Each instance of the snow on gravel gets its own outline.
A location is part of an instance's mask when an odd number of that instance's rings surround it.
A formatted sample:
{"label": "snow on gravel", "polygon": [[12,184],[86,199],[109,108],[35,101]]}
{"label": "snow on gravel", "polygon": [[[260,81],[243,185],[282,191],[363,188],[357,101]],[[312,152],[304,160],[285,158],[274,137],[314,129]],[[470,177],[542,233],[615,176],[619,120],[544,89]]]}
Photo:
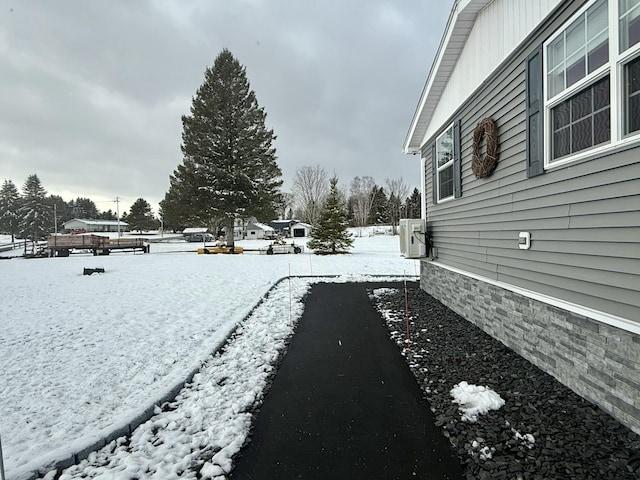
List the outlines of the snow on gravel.
{"label": "snow on gravel", "polygon": [[[68,258],[16,259],[0,262],[0,348],[3,368],[0,372],[0,432],[7,478],[18,479],[52,461],[62,459],[131,422],[204,363],[204,368],[194,382],[206,375],[205,386],[178,400],[175,410],[164,412],[136,430],[130,445],[111,445],[110,461],[119,462],[116,471],[140,472],[157,462],[158,466],[144,475],[162,479],[167,469],[187,467],[159,448],[149,457],[145,445],[182,445],[188,436],[189,453],[174,447],[176,457],[203,456],[203,445],[215,445],[214,437],[227,431],[212,424],[211,418],[224,418],[215,405],[206,404],[212,379],[216,377],[214,351],[278,280],[289,275],[339,275],[338,281],[362,280],[364,275],[418,275],[418,261],[403,259],[398,252],[398,236],[357,237],[352,255],[315,256],[306,251],[299,255],[195,255],[196,243],[151,244],[151,254],[113,254],[105,258],[77,254]],[[295,315],[308,281],[295,280],[295,289],[283,293],[285,282],[271,295],[277,302],[261,312],[258,320],[274,326],[273,316],[289,321],[290,309]],[[236,414],[233,421],[223,420],[241,446],[247,419],[241,414],[260,394],[261,380],[253,379],[248,386],[237,387],[243,394],[230,407]],[[227,468],[231,454],[224,448],[215,454],[217,463],[207,463],[200,475],[213,477]],[[224,385],[240,375],[240,356],[226,356]],[[252,346],[271,342],[261,328]],[[83,275],[84,268],[103,267],[105,274]],[[265,246],[264,242],[238,242],[246,248]],[[269,368],[255,368],[256,377],[268,375]],[[193,419],[194,425],[180,423],[174,418]],[[129,452],[128,460],[120,460],[123,451]],[[286,336],[275,328],[269,334]],[[272,351],[262,353],[273,359]],[[108,478],[131,478],[125,475]]]}
{"label": "snow on gravel", "polygon": [[504,406],[505,402],[498,393],[486,386],[481,386],[470,384],[466,381],[462,381],[454,386],[450,393],[453,398],[453,402],[459,404],[462,420],[472,423],[476,422],[479,415],[485,414],[491,410],[497,410]]}

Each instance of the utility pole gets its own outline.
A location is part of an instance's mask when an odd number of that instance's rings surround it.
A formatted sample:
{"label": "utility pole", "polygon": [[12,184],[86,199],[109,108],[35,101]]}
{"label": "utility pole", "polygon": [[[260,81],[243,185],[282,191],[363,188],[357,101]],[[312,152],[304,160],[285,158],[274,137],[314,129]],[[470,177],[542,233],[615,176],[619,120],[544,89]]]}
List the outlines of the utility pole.
{"label": "utility pole", "polygon": [[118,237],[119,239],[121,235],[120,228],[120,222],[119,203],[119,197],[117,196],[115,200],[117,207],[117,227]]}

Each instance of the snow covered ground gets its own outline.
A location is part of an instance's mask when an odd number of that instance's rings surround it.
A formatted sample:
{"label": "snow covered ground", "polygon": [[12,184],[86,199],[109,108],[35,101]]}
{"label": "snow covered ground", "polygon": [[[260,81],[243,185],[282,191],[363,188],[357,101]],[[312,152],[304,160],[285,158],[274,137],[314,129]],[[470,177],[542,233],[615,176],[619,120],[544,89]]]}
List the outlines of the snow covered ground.
{"label": "snow covered ground", "polygon": [[[228,469],[230,456],[239,448],[248,429],[246,409],[259,397],[278,347],[290,332],[302,309],[301,301],[311,280],[282,281],[250,319],[254,327],[242,327],[252,335],[240,335],[243,343],[236,354],[225,354],[223,360],[210,356],[278,280],[288,276],[339,276],[338,281],[362,280],[365,275],[418,275],[418,262],[400,257],[397,236],[359,236],[350,255],[314,256],[307,251],[299,255],[198,255],[193,252],[200,245],[183,243],[152,244],[150,254],[117,253],[104,257],[73,255],[68,258],[18,259],[0,261],[0,348],[3,368],[0,372],[0,432],[7,478],[18,479],[52,461],[61,460],[132,421],[203,364],[190,393],[184,393],[172,408],[142,425],[127,446],[115,443],[101,453],[106,470],[98,472],[87,461],[82,468],[93,469],[92,477],[110,471],[109,478],[130,478],[136,472],[150,478],[167,478],[192,467],[213,452],[206,450],[220,444],[216,462],[205,462],[199,475],[213,479]],[[236,393],[214,394],[210,388],[228,385]],[[269,242],[243,241],[238,244],[247,248],[263,247]],[[104,274],[83,275],[83,268],[103,267]],[[243,358],[244,352],[258,350],[258,359]],[[249,374],[249,384],[235,383]],[[166,453],[171,444],[173,454]]]}

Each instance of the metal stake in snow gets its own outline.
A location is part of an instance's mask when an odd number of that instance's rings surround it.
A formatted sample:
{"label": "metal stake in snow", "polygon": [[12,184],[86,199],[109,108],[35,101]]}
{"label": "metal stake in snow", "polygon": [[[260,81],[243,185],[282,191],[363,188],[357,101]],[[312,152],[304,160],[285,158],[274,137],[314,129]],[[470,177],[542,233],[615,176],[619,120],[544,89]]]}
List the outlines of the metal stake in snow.
{"label": "metal stake in snow", "polygon": [[291,322],[292,312],[292,300],[291,281],[291,267],[289,262],[289,273],[288,277],[289,289],[289,322]]}
{"label": "metal stake in snow", "polygon": [[0,439],[0,478],[1,480],[5,480],[4,466],[3,461],[2,447],[1,440],[1,436]]}
{"label": "metal stake in snow", "polygon": [[405,273],[404,283],[405,297],[405,316],[406,324],[407,346],[407,350],[410,350],[411,346],[410,332],[409,325],[409,319],[408,298],[408,294],[406,276],[406,271]]}

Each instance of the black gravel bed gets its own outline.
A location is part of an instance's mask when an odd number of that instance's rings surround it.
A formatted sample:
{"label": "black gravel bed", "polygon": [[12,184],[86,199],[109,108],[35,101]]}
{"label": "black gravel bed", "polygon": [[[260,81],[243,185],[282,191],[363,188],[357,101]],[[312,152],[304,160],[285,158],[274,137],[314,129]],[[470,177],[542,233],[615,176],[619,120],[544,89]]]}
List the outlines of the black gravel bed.
{"label": "black gravel bed", "polygon": [[[372,299],[378,309],[390,313],[386,321],[392,337],[401,350],[435,415],[437,425],[450,442],[464,466],[468,480],[498,479],[536,480],[579,479],[607,480],[618,479],[640,480],[640,437],[595,405],[584,399],[532,364],[421,290],[413,288],[406,290],[390,290]],[[463,421],[457,404],[452,402],[450,390],[461,381],[493,389],[505,400],[503,408],[479,416],[476,423]],[[406,325],[407,315],[409,319],[410,348],[407,350]]]}

